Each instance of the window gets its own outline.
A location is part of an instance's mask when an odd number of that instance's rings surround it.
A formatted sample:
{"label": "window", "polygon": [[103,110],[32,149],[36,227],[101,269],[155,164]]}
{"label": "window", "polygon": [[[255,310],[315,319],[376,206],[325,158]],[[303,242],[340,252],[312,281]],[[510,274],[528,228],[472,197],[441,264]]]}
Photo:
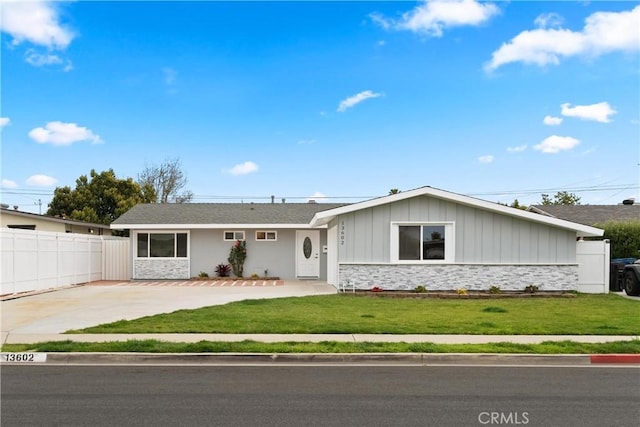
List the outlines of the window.
{"label": "window", "polygon": [[397,249],[392,247],[392,253],[396,256],[395,260],[402,262],[405,261],[433,261],[448,262],[453,261],[454,254],[453,223],[424,223],[422,224],[393,224],[392,244],[397,244]]}
{"label": "window", "polygon": [[24,225],[20,224],[16,225],[10,225],[12,224],[6,226],[11,229],[35,230],[36,229],[36,225]]}
{"label": "window", "polygon": [[182,258],[187,257],[187,240],[187,233],[137,233],[137,256],[140,258],[148,257],[171,258]]}
{"label": "window", "polygon": [[226,241],[230,241],[245,240],[245,235],[244,231],[225,231],[224,234],[224,240]]}
{"label": "window", "polygon": [[277,239],[277,232],[275,231],[256,231],[255,239],[258,241],[276,241]]}

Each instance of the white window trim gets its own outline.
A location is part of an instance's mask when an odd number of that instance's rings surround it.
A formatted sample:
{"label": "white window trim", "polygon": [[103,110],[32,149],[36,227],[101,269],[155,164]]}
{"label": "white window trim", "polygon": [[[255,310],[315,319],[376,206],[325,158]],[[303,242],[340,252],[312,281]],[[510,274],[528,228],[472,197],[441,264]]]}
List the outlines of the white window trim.
{"label": "white window trim", "polygon": [[[256,230],[255,233],[255,240],[261,242],[270,242],[277,241],[278,239],[278,235],[277,231],[273,230]],[[269,233],[273,233],[275,235],[275,239],[268,239],[267,236]],[[265,238],[263,239],[259,239],[258,237],[258,233],[265,233]]]}
{"label": "white window trim", "polygon": [[[394,264],[450,264],[455,262],[455,222],[439,221],[399,221],[390,223],[390,261]],[[442,260],[399,260],[399,226],[445,226],[445,258]]]}
{"label": "white window trim", "polygon": [[[226,241],[232,241],[234,242],[238,240],[243,241],[245,241],[246,235],[245,231],[243,230],[227,230],[223,231],[223,240]],[[226,236],[227,233],[231,233],[235,234],[233,239],[227,239]],[[236,233],[242,233],[242,238],[239,239],[235,237]]]}
{"label": "white window trim", "polygon": [[[170,260],[177,259],[181,260],[185,260],[190,258],[190,234],[189,230],[141,230],[134,233],[135,238],[134,243],[135,259],[146,260],[144,259],[163,260],[163,259]],[[174,234],[174,236],[177,234],[187,234],[187,253],[186,257],[180,257],[176,256],[172,257],[152,257],[149,255],[144,257],[139,257],[138,254],[138,234]],[[177,253],[177,238],[174,237],[174,253],[178,254]],[[150,254],[150,240],[148,237],[147,242],[147,252]]]}

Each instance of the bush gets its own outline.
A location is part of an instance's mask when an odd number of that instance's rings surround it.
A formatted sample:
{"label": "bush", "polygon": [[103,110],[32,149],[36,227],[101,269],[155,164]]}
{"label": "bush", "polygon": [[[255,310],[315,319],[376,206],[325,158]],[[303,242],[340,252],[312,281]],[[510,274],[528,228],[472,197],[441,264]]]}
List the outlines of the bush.
{"label": "bush", "polygon": [[199,277],[203,278],[207,278],[209,277],[208,273],[204,272],[205,271],[201,271],[198,276]]}
{"label": "bush", "polygon": [[498,286],[494,286],[496,285],[490,287],[489,292],[491,294],[500,294],[501,292],[501,288]]}
{"label": "bush", "polygon": [[603,238],[610,240],[611,256],[612,259],[619,258],[640,258],[640,220],[635,221],[632,220],[628,221],[611,221],[601,224],[596,224],[595,226],[605,230]]}
{"label": "bush", "polygon": [[524,288],[524,292],[533,294],[534,293],[538,292],[538,286],[534,285],[529,285]]}
{"label": "bush", "polygon": [[221,263],[216,266],[215,271],[218,277],[228,277],[231,270],[231,266],[228,264]]}
{"label": "bush", "polygon": [[246,241],[237,240],[232,247],[229,254],[228,261],[231,265],[234,275],[238,277],[242,277],[243,275],[244,263],[246,259],[247,255],[246,246]]}
{"label": "bush", "polygon": [[416,285],[415,292],[418,293],[426,293],[427,291],[426,287],[422,285],[418,285],[417,287]]}

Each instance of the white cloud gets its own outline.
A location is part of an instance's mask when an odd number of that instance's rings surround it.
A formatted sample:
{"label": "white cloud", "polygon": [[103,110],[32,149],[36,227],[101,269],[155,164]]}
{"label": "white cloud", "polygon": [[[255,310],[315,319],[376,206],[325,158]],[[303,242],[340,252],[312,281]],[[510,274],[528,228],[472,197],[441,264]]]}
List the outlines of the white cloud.
{"label": "white cloud", "polygon": [[50,53],[42,54],[37,52],[33,49],[28,49],[25,53],[25,58],[26,62],[34,66],[38,67],[54,65],[63,65],[64,63],[63,71],[67,72],[72,70],[73,66],[71,61],[63,58],[58,55]]}
{"label": "white cloud", "polygon": [[100,137],[85,127],[81,127],[74,123],[65,123],[58,121],[46,123],[44,128],[41,127],[32,129],[28,134],[32,139],[41,144],[50,143],[53,145],[62,146],[70,145],[76,142],[87,141],[92,141],[93,144],[102,142]]}
{"label": "white cloud", "polygon": [[11,124],[11,122],[10,118],[6,117],[0,117],[0,129]]}
{"label": "white cloud", "polygon": [[352,107],[370,98],[376,98],[382,95],[379,93],[375,93],[370,90],[367,90],[347,98],[345,100],[341,101],[337,109],[338,112],[343,112]]}
{"label": "white cloud", "polygon": [[555,126],[560,125],[563,121],[564,120],[560,117],[556,117],[548,115],[544,117],[543,122],[546,125],[551,126]]}
{"label": "white cloud", "polygon": [[573,107],[568,103],[561,104],[561,114],[564,116],[578,118],[584,120],[595,121],[603,123],[607,123],[611,121],[610,116],[618,113],[606,102],[600,102],[600,103],[588,105],[577,105]]}
{"label": "white cloud", "polygon": [[17,183],[14,181],[7,179],[2,179],[1,184],[0,182],[0,187],[7,189],[14,189],[18,187]]}
{"label": "white cloud", "polygon": [[247,161],[236,165],[227,172],[230,174],[236,176],[245,175],[256,172],[259,168],[258,165],[251,161]]}
{"label": "white cloud", "polygon": [[29,177],[26,181],[27,185],[34,186],[45,187],[49,187],[55,185],[58,181],[57,179],[49,176],[40,174],[36,174]]}
{"label": "white cloud", "polygon": [[46,1],[2,1],[2,13],[0,17],[0,30],[12,37],[12,44],[17,45],[25,41],[52,49],[65,49],[75,37],[74,33],[59,22],[58,9],[58,3]]}
{"label": "white cloud", "polygon": [[581,142],[579,140],[572,137],[566,137],[553,135],[543,140],[540,144],[535,145],[533,148],[544,153],[554,154],[563,151],[570,150],[579,144]]}
{"label": "white cloud", "polygon": [[563,23],[564,19],[559,14],[555,13],[546,13],[540,15],[535,19],[534,23],[538,28],[560,27]]}
{"label": "white cloud", "polygon": [[523,145],[521,145],[513,147],[507,147],[507,151],[511,153],[514,153],[523,152],[527,149],[527,145],[525,144]]}
{"label": "white cloud", "polygon": [[494,156],[492,155],[486,155],[478,157],[478,161],[485,164],[492,163],[494,160]]}
{"label": "white cloud", "polygon": [[299,140],[297,143],[301,145],[310,145],[316,143],[316,140],[312,139],[308,139],[310,140]]}
{"label": "white cloud", "polygon": [[631,10],[620,12],[596,12],[586,18],[584,28],[580,31],[575,31],[559,28],[541,28],[522,32],[493,52],[491,60],[485,65],[485,71],[492,71],[506,64],[517,62],[542,66],[550,64],[558,65],[561,59],[576,56],[596,57],[610,52],[621,51],[630,52],[640,50],[640,5]]}
{"label": "white cloud", "polygon": [[475,0],[425,0],[423,4],[416,7],[412,10],[403,14],[400,20],[389,19],[379,14],[371,14],[370,19],[385,29],[407,30],[417,33],[434,37],[442,37],[444,29],[461,26],[475,26],[480,25],[487,21],[493,16],[499,13],[499,8],[491,3],[481,3]]}
{"label": "white cloud", "polygon": [[307,198],[307,202],[311,201],[312,200],[317,202],[318,201],[323,201],[325,200],[327,196],[325,194],[315,191],[311,196]]}

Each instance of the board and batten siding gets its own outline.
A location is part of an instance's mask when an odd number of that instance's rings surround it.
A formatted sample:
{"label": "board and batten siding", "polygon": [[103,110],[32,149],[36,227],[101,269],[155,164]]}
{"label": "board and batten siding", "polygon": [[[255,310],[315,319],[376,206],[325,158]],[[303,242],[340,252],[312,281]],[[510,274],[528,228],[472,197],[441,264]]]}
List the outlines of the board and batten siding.
{"label": "board and batten siding", "polygon": [[576,232],[495,213],[470,206],[455,203],[426,196],[421,196],[374,207],[339,216],[333,222],[339,228],[338,259],[340,263],[389,263],[391,259],[391,222],[450,222],[454,224],[455,238],[455,254],[454,263],[485,264],[576,264]]}

